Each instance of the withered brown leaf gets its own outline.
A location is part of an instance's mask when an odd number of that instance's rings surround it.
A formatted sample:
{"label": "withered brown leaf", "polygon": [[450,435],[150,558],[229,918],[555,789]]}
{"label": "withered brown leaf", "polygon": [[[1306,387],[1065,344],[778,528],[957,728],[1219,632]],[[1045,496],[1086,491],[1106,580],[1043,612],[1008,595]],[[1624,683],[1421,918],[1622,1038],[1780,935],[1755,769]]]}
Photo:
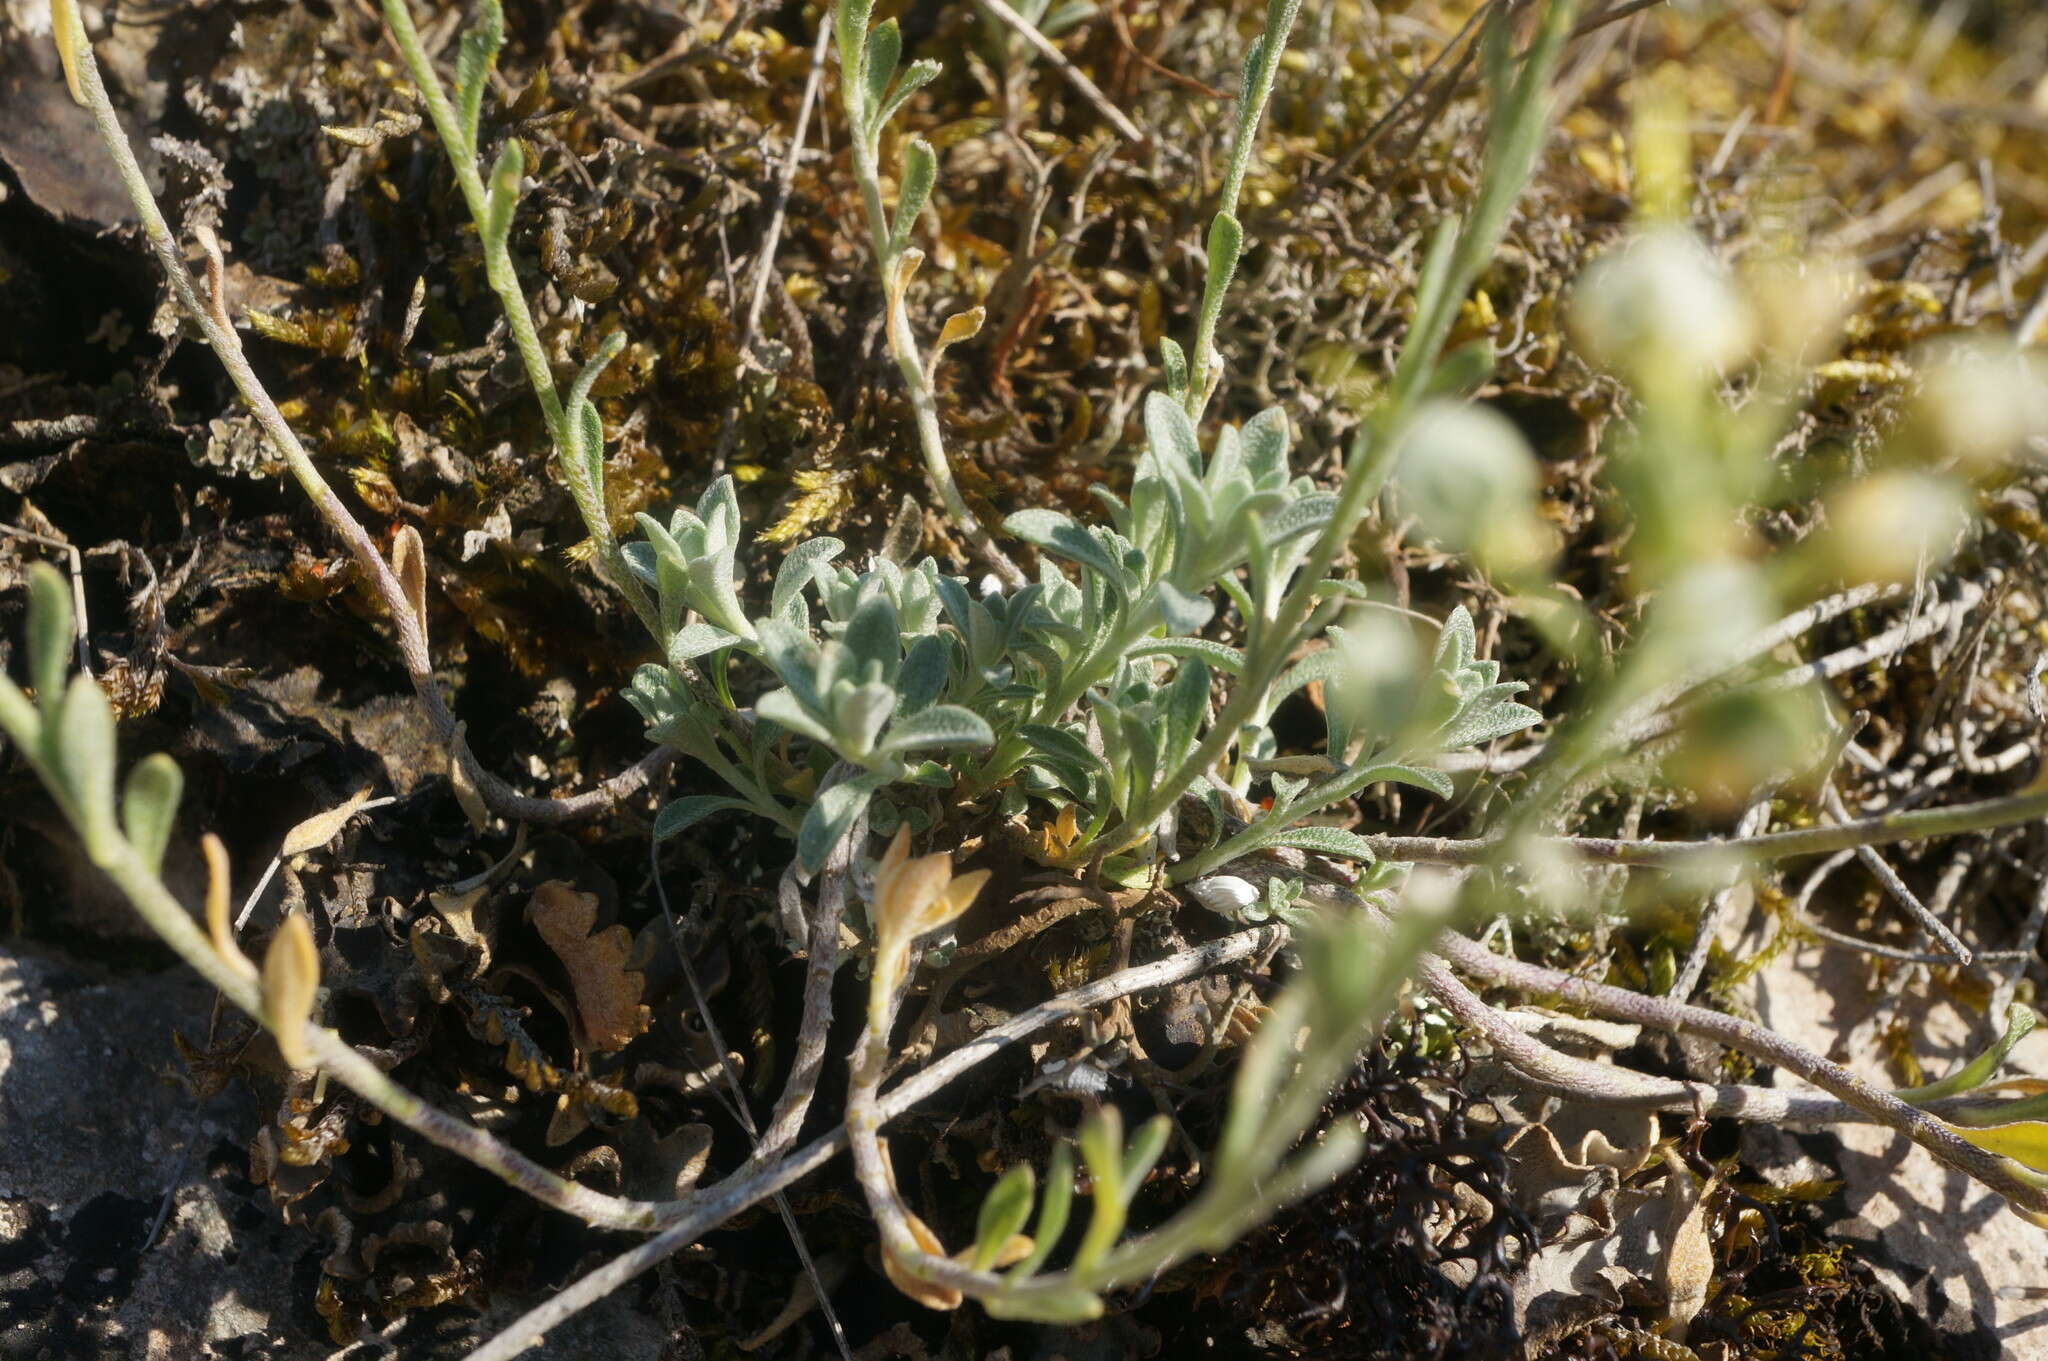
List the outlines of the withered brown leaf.
{"label": "withered brown leaf", "polygon": [[279,859],[288,859],[326,845],[370,799],[371,788],[365,787],[340,804],[309,817],[293,827],[286,835],[279,852]]}
{"label": "withered brown leaf", "polygon": [[652,1013],[640,1001],[646,981],[643,974],[627,966],[634,945],[631,933],[622,925],[613,925],[593,934],[598,904],[597,896],[578,891],[565,881],[551,881],[538,886],[528,904],[528,917],[568,970],[575,1001],[582,1045],[603,1053],[622,1048],[649,1027]]}

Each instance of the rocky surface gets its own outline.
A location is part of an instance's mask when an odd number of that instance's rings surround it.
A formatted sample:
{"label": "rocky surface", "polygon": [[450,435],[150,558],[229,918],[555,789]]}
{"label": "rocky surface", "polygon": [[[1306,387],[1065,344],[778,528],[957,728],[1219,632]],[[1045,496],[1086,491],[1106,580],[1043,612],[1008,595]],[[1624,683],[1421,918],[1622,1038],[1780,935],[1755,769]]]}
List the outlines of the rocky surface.
{"label": "rocky surface", "polygon": [[[237,1085],[203,1106],[179,1079],[184,1069],[171,1035],[204,1036],[213,999],[209,990],[180,971],[113,977],[79,961],[10,946],[0,952],[0,1360],[182,1361],[203,1357],[297,1361],[335,1353],[311,1304],[322,1243],[283,1222],[248,1176],[246,1144],[259,1119],[254,1099]],[[618,1298],[559,1332],[534,1356],[652,1358],[662,1354],[662,1329]],[[500,1300],[492,1320],[438,1319],[427,1329],[435,1338],[483,1335],[531,1301]],[[442,1346],[412,1352],[400,1338],[353,1346],[347,1357],[441,1354]]]}
{"label": "rocky surface", "polygon": [[[1745,1154],[1778,1183],[1840,1178],[1846,1216],[1830,1236],[1858,1245],[1879,1275],[1939,1331],[1956,1361],[2040,1361],[2048,1356],[2048,1231],[2020,1219],[1992,1192],[1940,1164],[1908,1140],[1877,1125],[1855,1125],[1816,1135],[1755,1126],[1745,1131]],[[1898,1085],[1880,1038],[1886,1025],[1903,1023],[1914,1053],[1930,1075],[1939,1075],[1981,1050],[1996,1037],[1987,1020],[1943,992],[1921,984],[1889,992],[1874,992],[1854,956],[1810,946],[1785,953],[1759,975],[1755,1000],[1761,1021],[1884,1087]],[[2013,1053],[2011,1072],[2048,1077],[2048,1033],[2036,1030]]]}

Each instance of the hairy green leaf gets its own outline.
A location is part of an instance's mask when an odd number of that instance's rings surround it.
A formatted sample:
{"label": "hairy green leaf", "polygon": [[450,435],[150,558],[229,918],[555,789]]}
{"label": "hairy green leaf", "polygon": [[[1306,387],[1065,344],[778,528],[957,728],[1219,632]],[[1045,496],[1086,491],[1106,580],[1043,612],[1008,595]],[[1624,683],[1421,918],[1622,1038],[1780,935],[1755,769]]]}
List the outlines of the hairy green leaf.
{"label": "hairy green leaf", "polygon": [[27,571],[29,593],[27,627],[28,675],[46,722],[53,716],[63,696],[74,634],[74,621],[68,584],[60,571],[46,563],[36,562]]}
{"label": "hairy green leaf", "polygon": [[865,106],[870,112],[870,134],[880,132],[881,120],[878,115],[883,107],[885,97],[901,56],[902,38],[897,20],[891,17],[872,27],[867,40],[863,74]]}
{"label": "hairy green leaf", "polygon": [[1003,523],[1006,531],[1046,552],[1095,570],[1111,583],[1121,582],[1122,573],[1118,565],[1094,536],[1066,515],[1047,509],[1028,509],[1011,514]]}
{"label": "hairy green leaf", "polygon": [[978,1271],[987,1271],[1012,1237],[1019,1232],[1030,1217],[1036,1195],[1035,1176],[1029,1164],[1019,1163],[1005,1173],[985,1197],[979,1212],[972,1259],[973,1268]]}
{"label": "hairy green leaf", "polygon": [[1240,675],[1246,660],[1241,650],[1208,639],[1188,637],[1173,637],[1148,640],[1133,648],[1128,655],[1134,658],[1159,655],[1199,658],[1226,674]]}
{"label": "hairy green leaf", "polygon": [[122,824],[126,836],[152,874],[158,872],[174,825],[183,785],[182,771],[172,758],[161,752],[144,758],[133,767],[124,785],[122,804]]}
{"label": "hairy green leaf", "polygon": [[43,735],[44,762],[60,781],[77,819],[88,853],[98,861],[115,832],[115,721],[104,692],[92,678],[82,674],[73,676],[56,710],[47,721]]}
{"label": "hairy green leaf", "polygon": [[917,713],[901,718],[890,727],[880,749],[893,754],[913,750],[940,747],[988,747],[995,741],[993,730],[985,720],[967,708],[953,705],[933,705]]}
{"label": "hairy green leaf", "polygon": [[488,252],[505,250],[520,194],[525,165],[523,149],[518,138],[506,139],[487,182],[485,215],[479,226],[480,236]]}
{"label": "hairy green leaf", "polygon": [[1369,841],[1359,834],[1338,828],[1321,826],[1306,826],[1286,829],[1261,839],[1266,847],[1287,847],[1369,864],[1377,859]]}
{"label": "hairy green leaf", "polygon": [[928,201],[936,179],[937,168],[936,157],[929,143],[913,136],[904,143],[902,151],[903,165],[899,195],[890,230],[890,251],[892,256],[900,253],[909,245],[918,218]]}
{"label": "hairy green leaf", "polygon": [[804,818],[799,830],[797,850],[799,864],[806,873],[815,874],[821,869],[830,851],[869,804],[875,791],[885,782],[882,777],[864,774],[834,785],[821,792]]}
{"label": "hairy green leaf", "polygon": [[499,0],[479,0],[470,28],[463,34],[459,47],[456,67],[455,100],[458,124],[465,145],[459,151],[473,160],[476,156],[482,97],[504,38],[503,14]]}
{"label": "hairy green leaf", "polygon": [[723,811],[747,811],[751,806],[739,798],[706,795],[682,797],[671,801],[662,807],[654,823],[653,836],[656,841],[666,840],[716,813]]}

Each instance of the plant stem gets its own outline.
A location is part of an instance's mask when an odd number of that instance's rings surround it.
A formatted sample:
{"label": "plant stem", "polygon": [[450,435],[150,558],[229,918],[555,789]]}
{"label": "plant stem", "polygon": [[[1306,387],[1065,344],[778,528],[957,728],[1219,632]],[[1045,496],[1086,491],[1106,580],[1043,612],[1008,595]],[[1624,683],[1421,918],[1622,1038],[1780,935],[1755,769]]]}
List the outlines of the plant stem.
{"label": "plant stem", "polygon": [[1545,93],[1568,22],[1571,5],[1553,0],[1530,58],[1495,114],[1495,127],[1473,215],[1454,238],[1444,237],[1430,255],[1438,262],[1419,311],[1417,329],[1407,338],[1387,406],[1362,428],[1349,453],[1332,518],[1310,551],[1275,618],[1248,654],[1240,680],[1194,753],[1125,819],[1124,847],[1141,841],[1180,793],[1223,757],[1254,713],[1295,646],[1315,603],[1315,592],[1377,493],[1455,316],[1455,307],[1499,245],[1509,212],[1527,180],[1549,120],[1536,115],[1537,100]]}
{"label": "plant stem", "polygon": [[1444,932],[1437,944],[1447,962],[1492,982],[1547,993],[1615,1017],[1668,1031],[1698,1034],[1788,1070],[1910,1138],[1943,1163],[1967,1174],[2033,1214],[2048,1213],[2048,1190],[2017,1175],[2017,1165],[1962,1138],[1943,1121],[1885,1091],[1875,1088],[1844,1068],[1763,1027],[1724,1014],[1662,998],[1649,997],[1504,957],[1455,932]]}
{"label": "plant stem", "polygon": [[[785,1159],[744,1178],[735,1176],[694,1196],[683,1213],[663,1232],[568,1286],[510,1324],[497,1337],[470,1356],[469,1361],[511,1361],[539,1341],[542,1335],[753,1205],[819,1169],[848,1146],[844,1127],[832,1130]],[[1043,1029],[1121,997],[1203,974],[1276,946],[1286,933],[1276,926],[1239,932],[1151,963],[1126,969],[1044,1002],[979,1035],[879,1097],[875,1109],[876,1118],[885,1123],[917,1107],[983,1061]]]}
{"label": "plant stem", "polygon": [[[907,273],[902,267],[906,252],[893,246],[887,210],[883,202],[878,164],[880,128],[870,128],[865,86],[867,33],[842,23],[835,29],[840,60],[842,101],[849,125],[851,161],[861,192],[878,274],[885,296],[885,336],[910,402],[920,451],[931,485],[950,518],[1010,590],[1026,585],[1029,578],[1001,548],[968,507],[954,477],[944,446],[937,404],[907,315]],[[820,22],[834,22],[829,15]]]}
{"label": "plant stem", "polygon": [[[565,411],[553,377],[552,368],[506,242],[486,230],[490,200],[475,154],[415,27],[408,0],[382,0],[387,25],[428,110],[483,245],[486,280],[498,301],[553,442],[558,472],[576,504],[608,583],[621,593],[651,634],[660,639],[658,615],[641,582],[627,567],[612,528],[603,490],[582,458],[577,457],[579,437],[572,425],[576,413]],[[601,461],[601,451],[589,451],[593,462]]]}
{"label": "plant stem", "polygon": [[[1220,192],[1217,218],[1235,218],[1260,123],[1270,98],[1282,54],[1301,5],[1301,0],[1269,0],[1259,43],[1257,62],[1247,72],[1247,78],[1239,96],[1237,125],[1225,180]],[[1229,273],[1218,271],[1212,262],[1198,317],[1186,404],[1190,418],[1199,420],[1207,404],[1216,376],[1210,359]]]}
{"label": "plant stem", "polygon": [[457,724],[434,681],[425,620],[416,617],[402,585],[375,542],[326,481],[254,371],[226,313],[203,300],[177,240],[158,205],[115,112],[74,5],[53,9],[53,22],[69,24],[76,53],[79,90],[180,312],[200,331],[268,442],[330,530],[339,538],[391,618],[400,656],[416,695],[437,734],[489,806],[505,817],[541,823],[567,822],[608,809],[636,792],[673,760],[673,753],[658,749],[633,766],[581,795],[558,799],[525,796],[480,764],[456,738]]}
{"label": "plant stem", "polygon": [[2030,788],[2014,795],[1936,808],[1901,810],[1850,821],[1752,836],[1665,841],[1598,837],[1532,837],[1526,843],[1495,837],[1469,839],[1372,835],[1363,839],[1382,860],[1449,865],[1478,865],[1492,862],[1513,846],[1526,844],[1532,851],[1561,853],[1584,862],[1672,870],[1709,866],[1736,856],[1763,862],[2015,826],[2048,817],[2048,787]]}
{"label": "plant stem", "polygon": [[[401,1087],[333,1031],[309,1022],[305,1028],[306,1045],[321,1067],[390,1118],[547,1205],[599,1227],[648,1230],[660,1226],[666,1207],[659,1203],[623,1199],[596,1192],[554,1174],[482,1130],[452,1118]],[[238,1007],[261,1023],[265,1016],[259,984],[228,965],[187,912],[124,838],[88,840],[85,848],[95,864],[105,872],[148,925],[185,962]],[[73,823],[84,839],[84,826]]]}

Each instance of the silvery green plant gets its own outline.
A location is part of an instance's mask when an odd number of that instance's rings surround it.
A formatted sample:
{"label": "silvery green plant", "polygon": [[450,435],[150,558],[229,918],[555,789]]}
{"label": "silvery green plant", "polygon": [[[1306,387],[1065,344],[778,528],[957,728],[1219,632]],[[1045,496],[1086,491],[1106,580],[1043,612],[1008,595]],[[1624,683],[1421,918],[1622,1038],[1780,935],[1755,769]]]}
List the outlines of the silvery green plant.
{"label": "silvery green plant", "polygon": [[[1037,583],[983,594],[927,557],[909,568],[879,556],[862,572],[842,566],[843,543],[824,537],[797,544],[782,561],[765,612],[751,614],[738,594],[739,508],[728,478],[664,527],[648,515],[623,557],[654,597],[667,664],[642,667],[629,694],[656,739],[706,761],[734,787],[732,795],[683,799],[661,814],[664,835],[725,808],[751,807],[786,825],[799,815],[768,791],[821,780],[835,762],[857,769],[801,813],[798,857],[808,871],[874,796],[893,785],[960,791],[969,801],[993,794],[1004,811],[1078,809],[1083,832],[1064,854],[1073,863],[1113,853],[1112,874],[1141,875],[1162,855],[1200,868],[1269,846],[1292,845],[1368,859],[1359,837],[1293,824],[1378,782],[1405,782],[1447,794],[1446,777],[1415,762],[1494,739],[1538,722],[1492,662],[1475,659],[1473,627],[1461,610],[1446,624],[1434,659],[1436,705],[1410,736],[1355,733],[1340,702],[1325,758],[1304,764],[1258,760],[1275,747],[1266,724],[1280,700],[1315,680],[1340,680],[1347,652],[1332,609],[1316,610],[1275,652],[1321,646],[1307,660],[1262,676],[1248,672],[1248,652],[1204,635],[1227,612],[1236,626],[1275,619],[1318,539],[1349,531],[1332,520],[1338,498],[1289,473],[1287,423],[1277,409],[1223,430],[1206,456],[1183,406],[1157,393],[1144,406],[1148,442],[1127,502],[1098,486],[1110,523],[1089,525],[1048,509],[1016,512],[1003,527],[1042,553]],[[1253,697],[1253,722],[1232,734],[1246,755],[1229,781],[1214,783],[1191,758],[1216,731],[1212,688],[1219,675]],[[1271,812],[1226,840],[1223,793],[1243,793],[1263,769],[1279,795]],[[1208,841],[1174,835],[1173,818],[1185,798],[1210,807]],[[1354,588],[1334,578],[1313,584],[1315,598],[1341,609]],[[750,713],[734,705],[736,688],[756,693]],[[783,735],[804,745],[785,753]]]}

